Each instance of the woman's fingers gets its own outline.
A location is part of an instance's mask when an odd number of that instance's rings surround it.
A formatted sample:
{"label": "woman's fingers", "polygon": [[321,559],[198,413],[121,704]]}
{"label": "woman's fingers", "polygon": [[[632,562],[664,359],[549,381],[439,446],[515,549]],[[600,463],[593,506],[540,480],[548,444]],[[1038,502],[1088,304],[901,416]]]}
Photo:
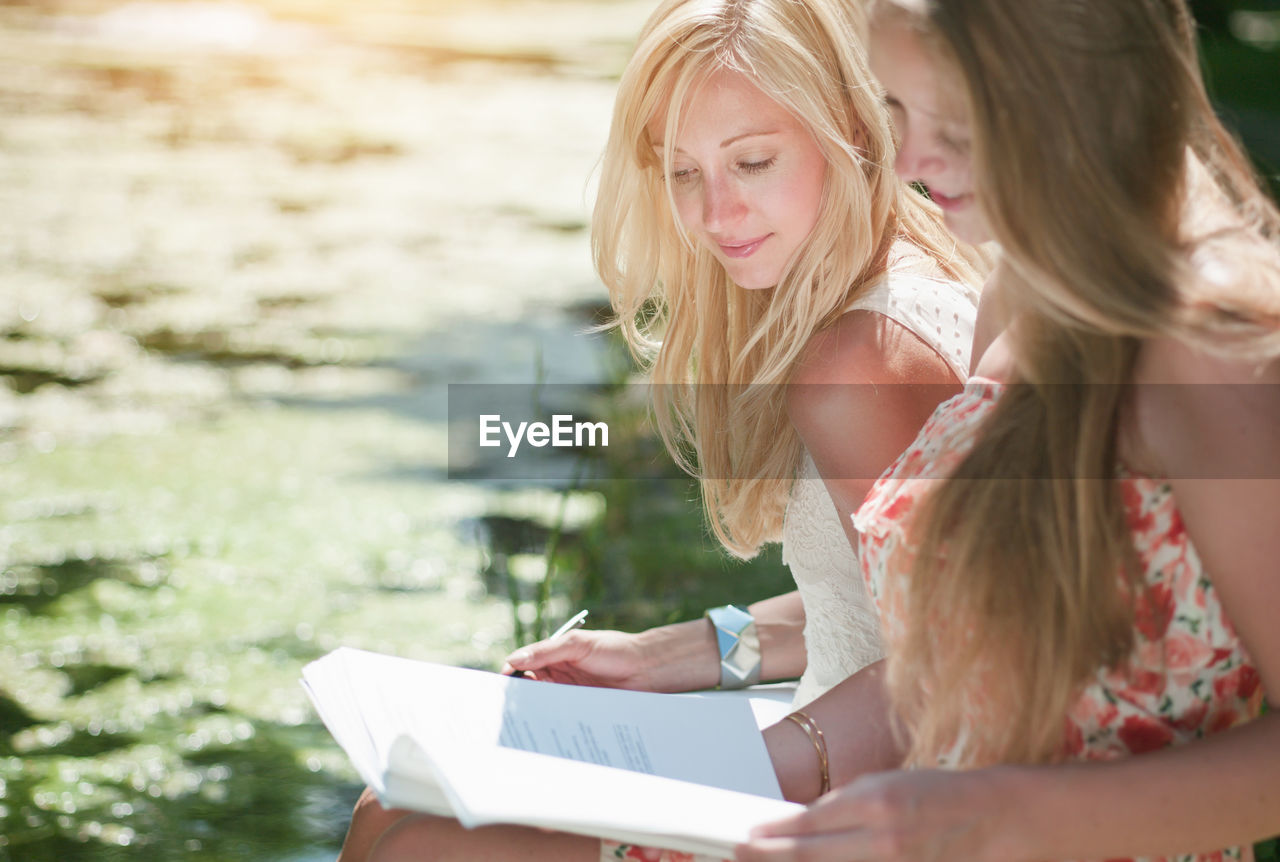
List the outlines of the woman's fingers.
{"label": "woman's fingers", "polygon": [[824,796],[796,815],[759,826],[752,830],[750,842],[738,848],[737,859],[741,862],[849,862],[856,860],[881,860],[891,862],[913,858],[913,837],[907,825],[912,821],[901,809],[914,807],[897,786],[904,773],[889,772],[867,775]]}
{"label": "woman's fingers", "polygon": [[544,640],[517,650],[507,657],[505,664],[514,670],[541,671],[541,678],[581,684],[616,685],[628,680],[636,673],[638,665],[633,636],[610,630],[577,630],[553,639]]}
{"label": "woman's fingers", "polygon": [[801,836],[812,833],[822,831],[814,817],[812,808],[806,808],[803,812],[789,817],[757,826],[751,830],[751,836],[753,840],[758,839]]}
{"label": "woman's fingers", "polygon": [[557,639],[541,641],[518,649],[508,656],[503,667],[505,672],[512,670],[535,670],[553,664],[578,662],[589,653],[591,649],[587,633],[571,632]]}
{"label": "woman's fingers", "polygon": [[646,682],[642,676],[644,663],[636,645],[636,636],[610,630],[577,630],[557,638],[545,640],[516,650],[506,658],[504,669],[534,673],[538,679],[561,683],[629,688],[645,687]]}
{"label": "woman's fingers", "polygon": [[752,837],[769,838],[791,836],[801,836],[860,828],[867,824],[867,791],[863,782],[855,782],[825,795],[797,814],[759,826],[752,830]]}
{"label": "woman's fingers", "polygon": [[984,791],[990,776],[985,771],[953,772],[934,770],[889,771],[865,775],[845,787],[828,794],[797,815],[756,827],[749,842],[738,849],[738,862],[825,862],[829,860],[877,860],[884,862],[931,862],[935,860],[990,858],[990,824],[994,794]]}
{"label": "woman's fingers", "polygon": [[852,862],[890,857],[875,855],[872,851],[870,835],[860,830],[846,832],[824,833],[754,838],[750,843],[738,846],[735,851],[735,859],[739,862]]}

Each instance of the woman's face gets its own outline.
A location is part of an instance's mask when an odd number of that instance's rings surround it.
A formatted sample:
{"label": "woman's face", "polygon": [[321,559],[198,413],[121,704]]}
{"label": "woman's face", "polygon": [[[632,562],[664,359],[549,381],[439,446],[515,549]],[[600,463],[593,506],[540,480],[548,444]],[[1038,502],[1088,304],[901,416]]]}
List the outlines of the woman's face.
{"label": "woman's face", "polygon": [[941,87],[937,68],[918,35],[902,23],[890,20],[876,22],[868,51],[871,68],[886,90],[886,98],[900,143],[894,169],[905,181],[922,183],[942,210],[947,227],[960,239],[975,244],[992,239],[974,194],[975,188],[971,167],[969,129],[964,106],[956,104],[950,90]]}
{"label": "woman's face", "polygon": [[817,223],[827,164],[815,140],[798,120],[739,73],[722,70],[711,74],[697,87],[683,112],[676,140],[667,140],[662,116],[649,123],[648,134],[660,161],[666,153],[670,161],[669,182],[682,226],[717,258],[735,283],[750,290],[776,286],[786,264]]}

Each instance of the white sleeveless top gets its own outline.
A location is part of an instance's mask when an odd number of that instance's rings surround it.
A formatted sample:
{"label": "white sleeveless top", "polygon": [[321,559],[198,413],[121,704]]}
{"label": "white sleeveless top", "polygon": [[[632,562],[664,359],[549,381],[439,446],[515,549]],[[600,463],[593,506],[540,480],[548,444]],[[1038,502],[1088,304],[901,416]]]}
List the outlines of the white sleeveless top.
{"label": "white sleeveless top", "polygon": [[[782,557],[795,579],[805,610],[806,669],[796,690],[792,708],[800,708],[858,670],[883,657],[877,612],[866,592],[854,554],[833,503],[810,456],[806,454],[791,492],[783,526]],[[907,328],[946,360],[961,382],[968,378],[978,291],[960,283],[913,274],[892,273],[858,297],[845,311],[866,310],[876,312]]]}

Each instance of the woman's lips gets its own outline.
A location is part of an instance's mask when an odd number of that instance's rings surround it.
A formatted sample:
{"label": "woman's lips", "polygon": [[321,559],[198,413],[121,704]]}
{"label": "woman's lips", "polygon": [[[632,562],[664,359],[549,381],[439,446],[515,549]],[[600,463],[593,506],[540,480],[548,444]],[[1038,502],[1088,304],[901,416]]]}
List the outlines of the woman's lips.
{"label": "woman's lips", "polygon": [[729,243],[717,243],[725,256],[731,258],[746,258],[752,255],[772,234],[741,242]]}
{"label": "woman's lips", "polygon": [[967,205],[972,199],[972,193],[966,193],[954,196],[949,196],[932,189],[929,190],[930,197],[939,207],[945,211],[953,211],[961,208]]}

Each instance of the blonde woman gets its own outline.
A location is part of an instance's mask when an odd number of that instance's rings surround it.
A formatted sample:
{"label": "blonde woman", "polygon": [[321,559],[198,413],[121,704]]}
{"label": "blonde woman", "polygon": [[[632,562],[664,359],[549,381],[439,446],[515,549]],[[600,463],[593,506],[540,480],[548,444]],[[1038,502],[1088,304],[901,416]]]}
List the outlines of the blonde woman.
{"label": "blonde woman", "polygon": [[1280,697],[1280,529],[1280,217],[1212,112],[1198,71],[1192,19],[1181,0],[935,0],[878,0],[870,53],[903,140],[897,168],[928,186],[956,233],[974,241],[995,237],[1003,246],[998,291],[985,293],[981,324],[995,335],[967,392],[942,406],[857,512],[862,569],[884,621],[890,699],[903,728],[904,771],[864,776],[789,821],[763,827],[739,860],[973,859],[984,860],[1163,858],[1210,860],[1251,858],[1252,843],[1280,832],[1280,714],[1259,715],[1262,696]]}
{"label": "blonde woman", "polygon": [[858,40],[859,8],[842,0],[668,1],[656,9],[620,82],[592,226],[596,267],[610,293],[618,325],[648,373],[659,429],[675,460],[700,478],[709,524],[726,549],[739,557],[752,557],[763,543],[779,540],[800,590],[753,606],[749,625],[760,642],[760,667],[724,668],[712,626],[702,620],[630,634],[586,630],[517,651],[508,658],[509,667],[555,681],[663,691],[698,690],[747,680],[801,678],[795,704],[800,706],[880,656],[876,622],[857,577],[847,516],[940,400],[956,392],[966,375],[981,259],[949,236],[932,207],[891,172],[894,141]]}
{"label": "blonde woman", "polygon": [[[611,295],[618,325],[649,373],[659,427],[673,457],[699,476],[712,529],[733,554],[750,557],[763,543],[781,540],[799,591],[742,608],[713,608],[711,618],[635,633],[583,631],[514,652],[508,666],[546,680],[663,691],[701,689],[800,676],[796,707],[880,657],[877,624],[857,574],[847,519],[870,486],[942,399],[958,392],[967,370],[981,259],[946,233],[936,208],[895,178],[889,119],[865,63],[857,7],[842,0],[665,0],[652,15],[621,78],[591,230],[597,268]],[[541,859],[664,858],[663,852],[514,828],[463,831],[450,821],[415,817],[377,840],[377,860],[513,858]],[[789,771],[790,762],[813,756],[804,728],[789,720],[765,733],[789,798],[812,800],[823,787],[804,770]],[[381,813],[368,797],[357,810],[343,859],[357,859],[398,812]],[[754,648],[721,654],[715,628]]]}

